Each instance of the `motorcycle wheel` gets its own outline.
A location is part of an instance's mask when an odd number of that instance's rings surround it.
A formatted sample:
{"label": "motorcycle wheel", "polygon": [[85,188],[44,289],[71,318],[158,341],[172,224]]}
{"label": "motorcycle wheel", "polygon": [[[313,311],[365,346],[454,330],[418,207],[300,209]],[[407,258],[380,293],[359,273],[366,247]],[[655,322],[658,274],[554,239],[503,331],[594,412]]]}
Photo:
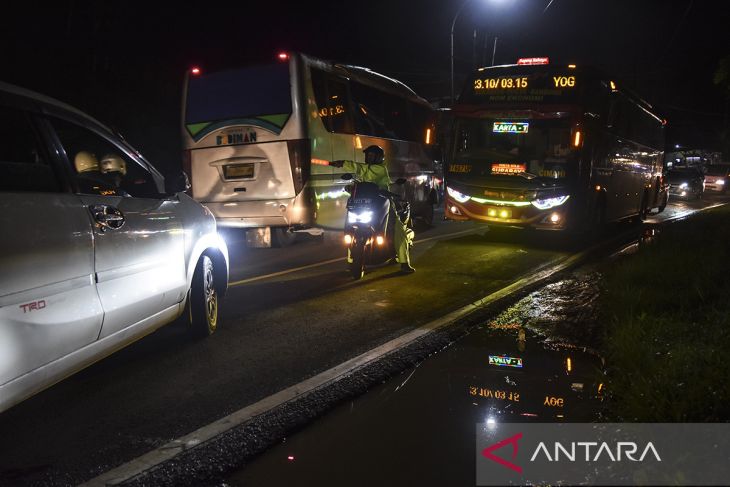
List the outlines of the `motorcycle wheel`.
{"label": "motorcycle wheel", "polygon": [[350,272],[352,276],[356,280],[361,279],[364,275],[364,262],[365,246],[364,242],[358,241],[351,249],[351,255],[352,261],[349,265]]}

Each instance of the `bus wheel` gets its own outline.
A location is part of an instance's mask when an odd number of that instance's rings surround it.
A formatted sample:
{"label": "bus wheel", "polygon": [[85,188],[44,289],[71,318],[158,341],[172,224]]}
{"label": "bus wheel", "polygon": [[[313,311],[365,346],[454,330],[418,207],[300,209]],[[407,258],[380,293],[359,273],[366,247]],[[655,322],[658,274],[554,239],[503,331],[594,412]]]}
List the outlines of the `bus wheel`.
{"label": "bus wheel", "polygon": [[271,227],[271,241],[272,247],[281,248],[287,247],[292,244],[293,244],[297,237],[296,233],[290,231],[285,227]]}
{"label": "bus wheel", "polygon": [[639,220],[641,221],[645,221],[648,217],[648,192],[644,191],[641,198],[639,214]]}

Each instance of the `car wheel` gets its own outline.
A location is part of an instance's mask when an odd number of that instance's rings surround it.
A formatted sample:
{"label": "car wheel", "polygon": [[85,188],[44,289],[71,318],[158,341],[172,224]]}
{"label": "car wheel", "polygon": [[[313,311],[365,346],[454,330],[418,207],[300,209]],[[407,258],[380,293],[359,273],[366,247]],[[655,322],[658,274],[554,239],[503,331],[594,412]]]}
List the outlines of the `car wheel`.
{"label": "car wheel", "polygon": [[193,274],[193,279],[190,291],[189,304],[189,314],[191,333],[193,336],[201,338],[206,337],[212,334],[216,331],[218,322],[218,294],[215,285],[213,262],[207,255],[203,255],[200,259]]}

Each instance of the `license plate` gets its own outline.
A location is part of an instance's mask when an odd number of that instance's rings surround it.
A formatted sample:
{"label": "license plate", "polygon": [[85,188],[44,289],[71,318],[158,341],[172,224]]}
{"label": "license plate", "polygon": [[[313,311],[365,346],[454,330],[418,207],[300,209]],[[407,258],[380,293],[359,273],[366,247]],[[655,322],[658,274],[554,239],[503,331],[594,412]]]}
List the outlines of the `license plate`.
{"label": "license plate", "polygon": [[245,164],[239,164],[227,165],[223,167],[224,175],[225,179],[229,179],[252,178],[254,175],[254,163],[247,163]]}

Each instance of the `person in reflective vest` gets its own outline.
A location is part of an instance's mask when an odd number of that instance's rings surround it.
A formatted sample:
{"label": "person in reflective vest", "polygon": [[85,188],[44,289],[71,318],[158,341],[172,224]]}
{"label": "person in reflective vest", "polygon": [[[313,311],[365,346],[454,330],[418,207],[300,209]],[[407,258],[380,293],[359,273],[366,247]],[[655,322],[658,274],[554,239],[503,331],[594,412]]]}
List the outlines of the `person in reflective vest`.
{"label": "person in reflective vest", "polygon": [[[390,195],[389,187],[391,182],[387,168],[384,163],[384,152],[381,147],[374,145],[368,147],[363,151],[365,155],[365,164],[352,161],[333,161],[329,164],[335,167],[341,167],[363,181],[375,183],[383,191]],[[395,216],[394,235],[394,243],[397,253],[397,259],[401,266],[401,271],[405,273],[412,273],[416,271],[410,264],[409,248],[412,244],[415,232],[407,226],[397,215],[394,205],[392,203],[391,210]]]}

